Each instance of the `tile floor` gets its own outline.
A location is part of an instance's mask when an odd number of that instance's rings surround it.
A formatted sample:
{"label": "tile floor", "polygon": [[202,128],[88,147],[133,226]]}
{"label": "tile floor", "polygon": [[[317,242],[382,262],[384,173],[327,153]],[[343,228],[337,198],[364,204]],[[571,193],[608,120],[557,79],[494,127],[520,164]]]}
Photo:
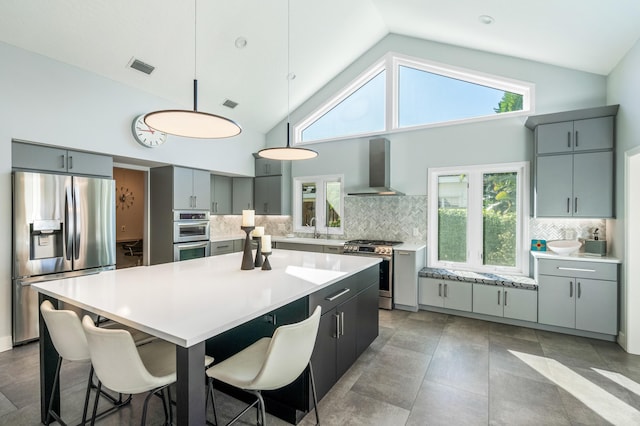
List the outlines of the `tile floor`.
{"label": "tile floor", "polygon": [[[321,423],[327,425],[605,425],[640,425],[640,356],[629,355],[612,343],[427,312],[380,311],[380,336],[324,398],[320,403]],[[0,425],[39,425],[39,383],[37,343],[0,353]],[[81,412],[87,366],[67,364],[63,366],[63,412],[71,422],[78,422]],[[133,425],[139,422],[142,398],[135,396],[133,404],[96,423],[102,425]],[[216,392],[217,404],[221,417],[228,420],[239,407],[238,401]],[[163,424],[163,411],[159,400],[152,399],[149,425]],[[268,415],[268,425],[279,426],[287,424]],[[313,424],[313,412],[300,423],[305,426]],[[253,413],[244,419],[248,425],[256,418]]]}

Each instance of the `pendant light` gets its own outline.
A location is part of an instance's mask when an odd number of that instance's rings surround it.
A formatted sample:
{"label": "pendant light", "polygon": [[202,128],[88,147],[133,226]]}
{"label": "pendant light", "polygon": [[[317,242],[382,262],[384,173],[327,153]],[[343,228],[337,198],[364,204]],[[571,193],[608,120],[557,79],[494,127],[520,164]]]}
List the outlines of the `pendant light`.
{"label": "pendant light", "polygon": [[195,75],[197,71],[197,0],[194,3],[194,69],[193,98],[194,102],[193,111],[189,110],[162,110],[148,113],[144,117],[145,124],[154,129],[162,132],[174,135],[193,138],[210,138],[214,139],[231,137],[240,134],[242,130],[239,125],[232,120],[221,116],[204,112],[197,111],[197,94],[198,90]]}
{"label": "pendant light", "polygon": [[290,146],[290,95],[291,81],[295,78],[295,74],[290,71],[290,0],[287,0],[287,68],[288,72],[287,77],[287,128],[286,147],[280,147],[266,148],[259,151],[258,155],[264,158],[276,160],[303,160],[315,158],[319,155],[316,151],[309,149]]}

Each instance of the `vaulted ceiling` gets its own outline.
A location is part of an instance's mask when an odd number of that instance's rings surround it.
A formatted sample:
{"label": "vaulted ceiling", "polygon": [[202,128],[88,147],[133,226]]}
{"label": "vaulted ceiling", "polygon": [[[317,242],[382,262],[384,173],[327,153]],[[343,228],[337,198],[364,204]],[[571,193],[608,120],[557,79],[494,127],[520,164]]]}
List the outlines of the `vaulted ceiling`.
{"label": "vaulted ceiling", "polygon": [[[195,76],[199,81],[198,109],[227,116],[256,131],[266,132],[287,115],[287,0],[3,0],[0,4],[0,41],[79,67],[174,102],[177,108],[192,108],[192,82]],[[607,75],[640,37],[640,1],[636,0],[480,0],[290,0],[291,70],[296,74],[291,93],[291,108],[296,107],[387,34],[394,33],[538,61],[599,74]],[[133,57],[156,67],[150,76],[128,67]],[[221,105],[226,98],[239,104],[233,111]],[[480,15],[489,15],[495,20],[488,25],[481,22]],[[239,37],[247,40],[244,48],[235,47]]]}

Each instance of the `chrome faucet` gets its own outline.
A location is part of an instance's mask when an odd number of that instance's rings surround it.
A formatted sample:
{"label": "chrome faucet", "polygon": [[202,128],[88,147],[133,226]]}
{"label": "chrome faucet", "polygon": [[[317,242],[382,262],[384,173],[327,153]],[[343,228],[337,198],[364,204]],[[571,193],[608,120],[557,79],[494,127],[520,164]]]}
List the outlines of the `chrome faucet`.
{"label": "chrome faucet", "polygon": [[317,222],[316,217],[312,217],[309,222],[308,226],[314,226],[314,239],[318,239],[320,237],[320,233],[317,230]]}

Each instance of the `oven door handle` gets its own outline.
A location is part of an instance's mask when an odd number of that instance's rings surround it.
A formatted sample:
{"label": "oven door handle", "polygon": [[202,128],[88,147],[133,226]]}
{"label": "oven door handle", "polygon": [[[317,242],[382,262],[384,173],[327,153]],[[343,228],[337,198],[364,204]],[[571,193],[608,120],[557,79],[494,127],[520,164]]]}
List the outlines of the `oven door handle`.
{"label": "oven door handle", "polygon": [[202,221],[198,222],[175,222],[175,224],[179,227],[184,227],[205,226],[209,226],[210,224],[210,222]]}
{"label": "oven door handle", "polygon": [[207,241],[203,242],[191,243],[178,243],[174,245],[180,249],[189,249],[193,248],[208,247],[206,246],[210,243]]}

